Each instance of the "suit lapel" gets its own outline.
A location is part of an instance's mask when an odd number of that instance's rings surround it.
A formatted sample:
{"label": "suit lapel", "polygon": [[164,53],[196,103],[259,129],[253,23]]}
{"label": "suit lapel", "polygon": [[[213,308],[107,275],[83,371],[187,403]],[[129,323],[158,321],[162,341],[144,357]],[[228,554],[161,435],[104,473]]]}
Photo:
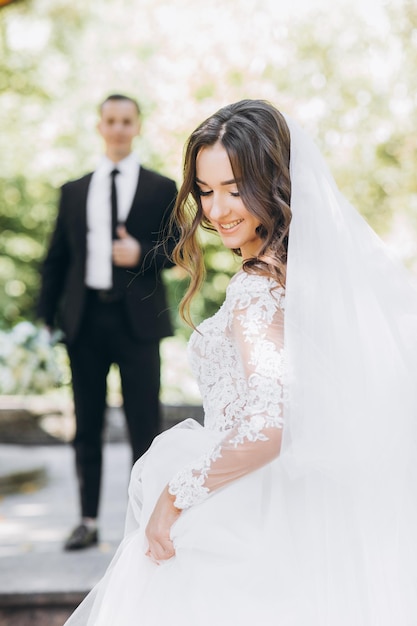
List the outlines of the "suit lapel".
{"label": "suit lapel", "polygon": [[84,221],[85,229],[87,228],[87,222],[86,218],[87,210],[87,198],[88,190],[92,176],[92,172],[82,178],[77,182],[76,192],[76,203],[79,211],[82,216]]}
{"label": "suit lapel", "polygon": [[87,200],[88,190],[92,176],[92,172],[79,180],[76,189],[76,193],[74,196],[73,210],[77,216],[77,231],[79,232],[81,245],[83,246],[83,256],[85,261],[87,253]]}

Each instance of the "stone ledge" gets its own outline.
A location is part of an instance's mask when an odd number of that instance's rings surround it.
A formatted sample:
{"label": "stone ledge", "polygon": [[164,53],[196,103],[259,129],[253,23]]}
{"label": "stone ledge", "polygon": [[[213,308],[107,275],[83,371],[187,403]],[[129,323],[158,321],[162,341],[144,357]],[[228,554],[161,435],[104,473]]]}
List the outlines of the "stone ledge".
{"label": "stone ledge", "polygon": [[43,416],[32,412],[26,408],[16,408],[0,408],[0,439],[1,443],[26,445],[28,444],[43,445],[62,443],[60,439],[51,434],[42,427],[42,420]]}
{"label": "stone ledge", "polygon": [[86,594],[79,592],[64,592],[60,593],[18,594],[1,594],[0,599],[0,626],[11,624],[14,626],[61,626],[69,617],[84,598]]}
{"label": "stone ledge", "polygon": [[77,605],[84,599],[88,592],[84,591],[61,591],[63,592],[53,591],[55,592],[23,593],[1,593],[1,607],[23,607],[31,606],[35,607],[54,606],[61,606],[66,605],[70,606]]}
{"label": "stone ledge", "polygon": [[68,553],[63,551],[51,552],[33,552],[23,555],[2,557],[2,568],[0,598],[0,626],[61,626],[85,597],[90,590],[101,578],[110,562],[113,552],[103,552],[97,549],[78,553]]}
{"label": "stone ledge", "polygon": [[[43,414],[38,412],[40,407],[35,408],[33,412],[26,406],[18,407],[15,403],[9,407],[4,401],[0,407],[0,442],[8,444],[31,445],[54,445],[68,443],[72,438],[74,426],[74,418],[71,410],[58,408],[54,411],[50,409]],[[203,419],[203,410],[201,405],[174,405],[162,404],[163,428],[164,430],[187,418],[192,417],[201,423]],[[106,419],[105,442],[121,442],[128,441],[122,407],[108,407],[106,411]]]}
{"label": "stone ledge", "polygon": [[[47,431],[40,415],[33,414],[26,408],[19,409],[15,407],[0,407],[0,443],[32,446],[41,445],[62,445],[70,441],[74,423],[74,416],[66,414],[56,415],[54,424],[51,432]],[[22,493],[36,490],[44,485],[48,481],[47,471],[43,465],[34,465],[28,456],[28,462],[21,458],[15,460],[9,454],[6,458],[0,459],[0,496],[16,493]],[[106,429],[104,438],[106,443],[123,443],[128,441],[125,421],[122,408],[118,407],[108,407],[106,414]],[[187,418],[192,417],[202,424],[203,418],[203,408],[198,405],[162,405],[163,423],[164,430]]]}

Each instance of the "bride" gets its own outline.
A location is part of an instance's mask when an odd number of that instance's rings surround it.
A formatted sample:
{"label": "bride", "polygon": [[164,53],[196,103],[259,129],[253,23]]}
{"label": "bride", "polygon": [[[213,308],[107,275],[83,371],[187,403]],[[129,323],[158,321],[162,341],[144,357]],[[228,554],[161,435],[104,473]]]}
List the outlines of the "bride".
{"label": "bride", "polygon": [[197,235],[200,226],[216,230],[224,244],[242,257],[242,267],[229,284],[223,307],[194,331],[189,344],[190,359],[202,393],[205,415],[204,427],[190,419],[159,435],[132,470],[125,537],[104,577],[67,622],[67,626],[329,626],[415,626],[417,622],[417,296],[405,271],[390,258],[382,243],[339,192],[316,146],[296,123],[263,100],[245,100],[222,108],[192,132],[186,147],[183,181],[174,216],[181,233],[174,260],[190,274],[190,286],[181,306],[182,316],[192,325],[189,304],[203,282],[203,258]]}

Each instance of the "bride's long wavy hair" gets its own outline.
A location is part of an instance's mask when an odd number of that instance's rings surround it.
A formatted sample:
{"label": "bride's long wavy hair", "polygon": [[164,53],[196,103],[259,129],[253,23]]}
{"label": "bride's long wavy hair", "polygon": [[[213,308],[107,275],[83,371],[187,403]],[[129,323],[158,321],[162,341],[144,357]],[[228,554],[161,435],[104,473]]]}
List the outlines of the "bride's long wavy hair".
{"label": "bride's long wavy hair", "polygon": [[[180,314],[186,322],[193,326],[190,314],[190,306],[204,279],[205,273],[203,253],[198,237],[199,226],[211,230],[215,230],[204,216],[196,178],[196,162],[199,152],[204,148],[220,142],[227,152],[235,179],[239,181],[238,190],[246,209],[260,221],[257,232],[263,244],[258,256],[244,261],[243,268],[246,272],[270,276],[284,287],[285,285],[289,225],[291,220],[290,200],[291,188],[289,168],[290,152],[290,133],[283,115],[268,102],[260,100],[243,100],[224,107],[206,120],[191,134],[185,146],[183,182],[179,191],[172,218],[179,233],[179,240],[173,252],[173,259],[176,264],[186,270],[190,277],[188,289],[180,304]],[[241,250],[233,250],[239,255]]]}

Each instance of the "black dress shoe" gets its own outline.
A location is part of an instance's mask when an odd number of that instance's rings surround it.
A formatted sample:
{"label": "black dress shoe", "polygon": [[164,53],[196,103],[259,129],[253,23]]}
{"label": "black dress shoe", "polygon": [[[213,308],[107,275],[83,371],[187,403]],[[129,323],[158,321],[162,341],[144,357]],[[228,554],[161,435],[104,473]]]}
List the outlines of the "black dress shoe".
{"label": "black dress shoe", "polygon": [[94,545],[97,545],[98,541],[98,533],[97,529],[89,529],[85,524],[81,524],[74,529],[64,545],[64,550],[77,550],[87,548]]}

